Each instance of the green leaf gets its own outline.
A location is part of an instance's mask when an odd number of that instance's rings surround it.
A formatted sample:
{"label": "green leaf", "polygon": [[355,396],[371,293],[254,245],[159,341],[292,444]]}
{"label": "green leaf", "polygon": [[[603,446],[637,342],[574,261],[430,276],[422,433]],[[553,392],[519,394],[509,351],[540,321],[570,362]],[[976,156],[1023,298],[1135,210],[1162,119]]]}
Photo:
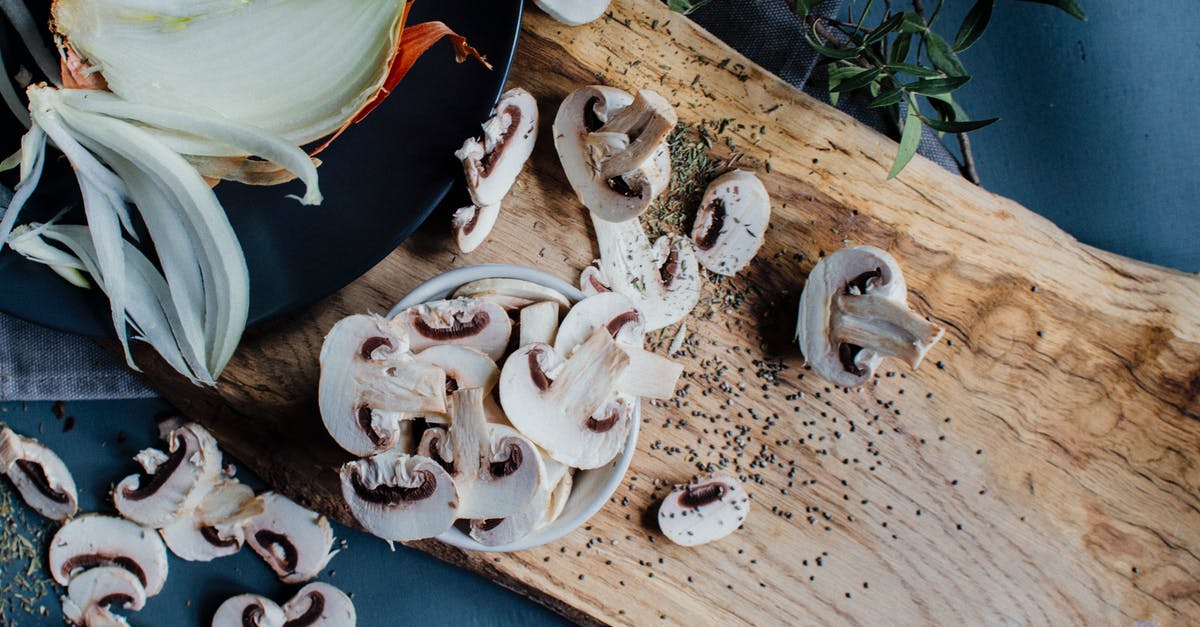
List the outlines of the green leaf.
{"label": "green leaf", "polygon": [[886,19],[876,28],[871,33],[863,42],[868,45],[881,40],[894,31],[900,28],[905,19],[904,13],[897,13],[890,16]]}
{"label": "green leaf", "polygon": [[955,77],[933,78],[922,79],[906,84],[906,88],[911,92],[923,95],[935,95],[949,93],[965,84],[970,80],[970,76],[959,76]]}
{"label": "green leaf", "polygon": [[868,108],[875,108],[894,105],[900,102],[903,97],[903,91],[898,88],[892,88],[878,95],[867,104]]}
{"label": "green leaf", "polygon": [[796,0],[795,5],[795,13],[802,16],[807,15],[816,5],[820,4],[823,0]]}
{"label": "green leaf", "polygon": [[906,33],[919,33],[924,31],[928,28],[924,20],[919,15],[912,11],[903,13],[904,17],[902,23],[901,30]]}
{"label": "green leaf", "polygon": [[1055,7],[1082,21],[1087,21],[1087,16],[1079,4],[1074,0],[1023,0],[1021,1],[1043,4]]}
{"label": "green leaf", "polygon": [[860,53],[860,49],[845,49],[845,50],[828,47],[818,41],[808,33],[805,33],[805,38],[808,44],[818,52],[824,56],[834,59],[849,59],[856,58]]}
{"label": "green leaf", "polygon": [[840,80],[862,73],[868,70],[863,67],[855,65],[831,65],[828,70],[829,78]]}
{"label": "green leaf", "polygon": [[965,110],[952,98],[951,94],[932,94],[925,97],[945,120],[968,120],[969,117]]}
{"label": "green leaf", "polygon": [[991,118],[983,120],[976,120],[952,121],[931,119],[921,115],[920,118],[925,124],[938,131],[952,133],[964,133],[976,130],[989,125],[999,120],[999,118]]}
{"label": "green leaf", "polygon": [[916,153],[920,142],[922,123],[916,106],[910,103],[900,141],[896,158],[888,175],[887,179],[893,179],[906,167]]}
{"label": "green leaf", "polygon": [[943,76],[939,72],[919,65],[903,63],[891,63],[885,66],[890,71],[894,73],[901,73],[910,75],[921,78],[933,78]]}
{"label": "green leaf", "polygon": [[932,31],[926,31],[925,36],[926,50],[930,60],[934,66],[950,76],[961,76],[965,74],[965,69],[952,49],[944,39]]}
{"label": "green leaf", "polygon": [[890,62],[899,64],[905,62],[909,54],[913,33],[902,33],[893,40],[888,58]]}
{"label": "green leaf", "polygon": [[667,3],[670,10],[686,15],[691,13],[712,1],[713,0],[668,0]]}
{"label": "green leaf", "polygon": [[956,53],[966,50],[982,35],[989,23],[993,10],[994,0],[978,0],[965,17],[956,36],[953,49]]}
{"label": "green leaf", "polygon": [[848,78],[843,78],[836,87],[831,88],[831,92],[849,92],[869,85],[877,79],[881,72],[881,68],[871,68]]}

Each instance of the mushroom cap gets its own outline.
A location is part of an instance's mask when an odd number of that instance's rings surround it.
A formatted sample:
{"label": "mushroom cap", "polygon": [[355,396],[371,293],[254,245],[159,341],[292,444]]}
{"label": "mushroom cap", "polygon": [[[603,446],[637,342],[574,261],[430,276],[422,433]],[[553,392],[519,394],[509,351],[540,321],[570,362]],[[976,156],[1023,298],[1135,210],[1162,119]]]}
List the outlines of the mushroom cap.
{"label": "mushroom cap", "polygon": [[319,406],[322,419],[329,433],[342,448],[361,457],[394,447],[401,437],[400,421],[403,413],[436,415],[445,413],[445,375],[441,369],[416,361],[409,351],[409,336],[386,319],[371,315],[352,315],[337,322],[325,337],[320,356]]}
{"label": "mushroom cap", "polygon": [[456,298],[449,300],[435,301],[414,306],[397,313],[391,322],[394,327],[406,333],[413,351],[419,352],[431,346],[442,344],[451,344],[473,348],[485,353],[495,361],[501,358],[509,340],[512,324],[504,309],[492,302],[476,298]]}
{"label": "mushroom cap", "polygon": [[473,298],[490,301],[499,305],[507,311],[514,311],[535,303],[545,301],[554,301],[564,310],[571,308],[570,300],[558,290],[526,280],[509,278],[486,278],[469,282],[457,288],[453,294],[453,298]]}
{"label": "mushroom cap", "polygon": [[283,627],[287,619],[282,608],[272,600],[256,594],[241,594],[228,599],[219,606],[212,620],[212,627]]}
{"label": "mushroom cap", "polygon": [[451,473],[459,498],[457,517],[462,518],[500,518],[516,512],[530,500],[539,487],[544,469],[540,454],[532,442],[511,427],[487,423],[482,406],[482,391],[478,388],[466,388],[451,394],[450,409],[452,422],[449,431],[454,467]]}
{"label": "mushroom cap", "polygon": [[470,205],[456,210],[452,220],[452,226],[455,230],[456,242],[461,252],[466,253],[471,252],[484,242],[496,223],[500,212],[500,203],[482,206]]}
{"label": "mushroom cap", "polygon": [[769,195],[759,178],[751,172],[734,169],[713,180],[707,187],[694,223],[691,236],[696,246],[696,258],[703,267],[716,274],[731,276],[743,269],[754,257],[761,246],[770,220],[771,208]]}
{"label": "mushroom cap", "polygon": [[895,259],[885,251],[872,246],[855,246],[840,250],[818,261],[809,276],[801,295],[796,332],[800,347],[807,361],[818,374],[836,385],[850,387],[861,385],[870,379],[885,356],[878,346],[860,346],[838,339],[839,329],[835,314],[843,305],[842,300],[866,295],[890,305],[882,313],[893,317],[888,320],[861,320],[859,324],[875,324],[883,334],[895,334],[909,343],[915,358],[911,365],[915,368],[926,351],[941,335],[943,331],[929,324],[908,310],[906,284],[901,270]]}
{"label": "mushroom cap", "polygon": [[245,541],[276,573],[284,583],[300,583],[314,578],[332,557],[333,533],[328,520],[278,493],[268,492],[259,496],[264,511],[245,522]]}
{"label": "mushroom cap", "polygon": [[322,582],[313,582],[300,589],[283,607],[283,611],[286,616],[288,625],[303,626],[307,625],[326,627],[353,627],[356,623],[356,611],[352,600],[338,588]]}
{"label": "mushroom cap", "polygon": [[595,20],[602,16],[609,6],[609,0],[533,0],[536,5],[558,22],[570,26],[578,26]]}
{"label": "mushroom cap", "polygon": [[135,575],[122,568],[114,566],[99,566],[85,571],[71,578],[67,596],[63,597],[63,608],[64,618],[77,625],[97,625],[106,622],[120,624],[124,622],[120,617],[113,614],[114,606],[120,604],[122,610],[137,611],[144,607],[146,596],[145,590]]}
{"label": "mushroom cap", "polygon": [[[568,95],[558,109],[553,126],[555,145],[568,180],[579,199],[597,218],[615,222],[625,221],[640,215],[667,186],[670,178],[670,158],[664,132],[650,137],[631,139],[626,132],[611,131],[606,127],[624,109],[634,105],[639,111],[650,110],[659,118],[656,128],[670,130],[676,120],[674,111],[662,97],[650,91],[639,92],[638,98],[616,88],[593,85],[580,88]],[[626,163],[632,154],[646,155],[625,171],[606,175],[604,162],[615,157]],[[645,144],[653,139],[653,145]]]}
{"label": "mushroom cap", "polygon": [[671,541],[684,546],[694,546],[725,537],[737,529],[745,519],[749,508],[749,498],[736,477],[722,474],[711,476],[692,484],[678,487],[665,498],[659,509],[658,520],[660,529]]}
{"label": "mushroom cap", "polygon": [[[442,369],[445,373],[445,390],[448,395],[459,389],[476,387],[484,390],[485,400],[485,409],[490,415],[500,411],[491,398],[491,394],[498,383],[500,372],[495,362],[487,355],[474,349],[456,345],[436,345],[422,351],[415,357],[418,362]],[[434,414],[425,417],[428,422],[442,424],[450,422],[448,416]]]}
{"label": "mushroom cap", "polygon": [[262,502],[256,498],[252,489],[236,480],[226,479],[218,483],[195,509],[158,530],[170,552],[187,561],[207,561],[237,553],[245,542],[244,528],[246,521],[262,512]]}
{"label": "mushroom cap", "polygon": [[18,435],[7,426],[0,430],[0,470],[9,477],[26,503],[43,516],[56,520],[65,520],[76,513],[78,501],[76,485],[65,463],[50,449],[38,441]]}
{"label": "mushroom cap", "polygon": [[146,597],[152,597],[160,592],[168,574],[168,564],[165,546],[155,531],[126,519],[96,514],[86,514],[70,520],[63,525],[51,540],[48,557],[48,567],[55,581],[66,587],[72,578],[87,569],[102,566],[117,566],[127,570],[136,577],[144,589]]}
{"label": "mushroom cap", "polygon": [[543,457],[543,473],[537,490],[527,503],[514,513],[502,518],[487,518],[470,520],[470,536],[485,546],[502,546],[516,541],[526,536],[552,520],[550,516],[553,509],[552,501],[563,477],[568,475],[568,468],[549,457]]}
{"label": "mushroom cap", "polygon": [[636,306],[646,320],[646,331],[653,331],[676,323],[693,310],[699,300],[701,285],[699,266],[691,240],[675,235],[662,236],[651,245],[639,222],[635,220],[619,223],[607,222],[593,215],[593,222],[601,255],[600,266],[611,290],[624,295]]}
{"label": "mushroom cap", "polygon": [[594,260],[591,264],[585,267],[581,272],[579,280],[580,291],[586,296],[591,296],[599,293],[611,291],[608,280],[600,266],[600,260]]}
{"label": "mushroom cap", "polygon": [[342,495],[351,512],[367,531],[388,541],[408,541],[435,536],[450,528],[455,520],[458,501],[454,481],[442,466],[428,457],[417,455],[411,456],[395,451],[385,451],[369,458],[348,462],[340,468]]}
{"label": "mushroom cap", "polygon": [[149,449],[135,457],[143,466],[145,473],[126,476],[113,490],[113,502],[122,516],[140,524],[153,527],[162,527],[195,508],[216,484],[222,465],[222,456],[216,441],[208,431],[193,422],[172,431],[168,437],[169,454],[164,456],[157,449]]}
{"label": "mushroom cap", "polygon": [[554,345],[555,351],[561,355],[568,356],[598,328],[605,328],[619,345],[642,347],[645,330],[645,320],[634,304],[625,296],[616,292],[603,292],[589,297],[579,302],[568,312],[559,328]]}
{"label": "mushroom cap", "polygon": [[454,155],[462,161],[468,190],[475,205],[479,207],[498,206],[509,191],[532,152],[536,141],[538,120],[537,100],[528,92],[520,88],[513,88],[502,94],[489,119],[483,123],[483,142],[469,137]]}
{"label": "mushroom cap", "polygon": [[549,345],[533,344],[520,348],[509,357],[502,368],[500,386],[501,403],[513,425],[557,461],[575,468],[594,468],[609,462],[621,451],[631,426],[630,417],[637,400],[614,393],[616,382],[629,364],[629,357],[614,341],[606,329],[597,329],[565,362]]}

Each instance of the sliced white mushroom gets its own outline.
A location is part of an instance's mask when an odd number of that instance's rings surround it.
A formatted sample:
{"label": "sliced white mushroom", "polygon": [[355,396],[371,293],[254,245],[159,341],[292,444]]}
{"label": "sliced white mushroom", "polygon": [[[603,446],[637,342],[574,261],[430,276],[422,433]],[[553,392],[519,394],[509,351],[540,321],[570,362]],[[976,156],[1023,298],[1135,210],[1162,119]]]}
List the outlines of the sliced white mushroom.
{"label": "sliced white mushroom", "polygon": [[601,256],[601,267],[611,290],[629,298],[645,318],[647,332],[670,326],[691,312],[699,301],[701,281],[693,244],[688,239],[672,235],[660,237],[652,247],[639,222],[635,220],[619,223],[608,222],[592,215]]}
{"label": "sliced white mushroom", "polygon": [[508,193],[533,150],[537,135],[538,111],[534,97],[524,89],[514,88],[502,94],[490,117],[482,126],[483,133],[482,142],[475,138],[468,138],[455,156],[462,161],[471,198],[477,207],[498,205]]}
{"label": "sliced white mushroom", "polygon": [[608,280],[600,266],[600,260],[595,260],[581,272],[579,282],[580,290],[587,296],[591,296],[599,293],[611,291]]}
{"label": "sliced white mushroom", "polygon": [[222,465],[222,457],[215,439],[207,430],[192,422],[173,430],[168,437],[169,455],[157,449],[146,449],[134,457],[143,467],[145,473],[127,476],[113,490],[113,502],[122,516],[140,524],[152,527],[162,527],[195,508],[216,484]]}
{"label": "sliced white mushroom", "polygon": [[332,551],[333,535],[328,519],[301,506],[278,493],[268,492],[257,497],[262,501],[263,511],[245,523],[245,541],[285,583],[300,583],[315,577],[336,552]]}
{"label": "sliced white mushroom", "polygon": [[383,452],[369,458],[349,462],[341,467],[340,474],[343,498],[358,522],[370,533],[388,541],[408,541],[435,536],[449,529],[456,518],[458,498],[453,480],[438,462],[421,455],[406,455],[394,450]]}
{"label": "sliced white mushroom", "polygon": [[70,623],[92,627],[107,625],[126,625],[124,618],[114,613],[115,610],[138,611],[144,607],[146,596],[145,590],[139,580],[127,570],[114,566],[101,566],[83,572],[72,578],[68,586],[68,594],[62,598],[63,617]]}
{"label": "sliced white mushroom", "polygon": [[73,478],[63,461],[50,449],[38,441],[18,435],[7,426],[0,430],[0,471],[7,475],[27,504],[45,517],[56,520],[65,520],[76,513],[78,500],[76,487]]}
{"label": "sliced white mushroom", "polygon": [[63,525],[51,540],[48,557],[48,567],[55,581],[65,586],[78,574],[88,569],[103,566],[115,566],[125,569],[136,577],[148,597],[156,596],[161,590],[169,573],[166,550],[156,531],[126,519],[96,514],[87,514],[70,520]]}
{"label": "sliced white mushroom", "polygon": [[530,281],[508,278],[488,278],[469,282],[456,289],[453,298],[472,298],[490,301],[499,305],[507,311],[514,311],[535,303],[545,301],[556,302],[564,311],[572,306],[568,298],[559,291]]}
{"label": "sliced white mushroom", "polygon": [[414,306],[397,313],[391,321],[395,328],[406,333],[412,350],[417,353],[433,345],[450,344],[468,347],[482,351],[495,361],[501,358],[509,340],[512,324],[504,309],[492,302],[477,298],[455,298],[451,300],[436,301]]}
{"label": "sliced white mushroom", "polygon": [[283,627],[288,620],[282,608],[272,600],[256,594],[241,594],[228,599],[219,606],[212,620],[212,627]]}
{"label": "sliced white mushroom", "polygon": [[455,231],[457,244],[461,252],[470,253],[483,243],[497,221],[500,210],[500,203],[488,205],[480,206],[470,205],[456,210],[452,219],[452,226]]}
{"label": "sliced white mushroom", "polygon": [[598,329],[565,360],[549,345],[533,344],[520,348],[509,357],[502,368],[500,386],[501,404],[513,425],[559,462],[577,468],[594,468],[609,462],[621,451],[629,432],[634,401],[615,394],[615,384],[629,364],[629,357],[614,341],[606,329]]}
{"label": "sliced white mushroom", "polygon": [[697,249],[696,256],[700,264],[710,271],[720,275],[731,276],[743,269],[754,258],[762,244],[770,220],[771,208],[769,195],[760,180],[753,173],[741,170],[733,170],[713,180],[707,187],[695,220],[691,235]]}
{"label": "sliced white mushroom", "polygon": [[475,519],[470,521],[470,536],[485,546],[500,546],[512,543],[526,536],[545,524],[553,509],[552,500],[563,477],[567,475],[569,469],[564,465],[548,457],[543,459],[544,471],[537,490],[527,503],[517,511],[505,517]]}
{"label": "sliced white mushroom", "polygon": [[560,517],[566,506],[573,488],[573,470],[568,468],[566,473],[562,476],[554,488],[546,515],[538,526],[539,529],[552,523]]}
{"label": "sliced white mushroom", "polygon": [[635,96],[614,88],[594,85],[581,88],[567,96],[559,107],[553,126],[555,145],[568,180],[579,199],[598,219],[620,222],[632,219],[644,212],[650,204],[668,185],[670,176],[670,158],[665,139],[677,122],[677,115],[665,99],[652,91],[641,91]]}
{"label": "sliced white mushroom", "polygon": [[218,483],[195,509],[159,530],[161,536],[172,553],[187,561],[207,561],[237,553],[243,545],[245,537],[244,528],[248,520],[262,512],[262,502],[256,498],[252,489],[236,480],[226,479]]}
{"label": "sliced white mushroom", "polygon": [[[445,373],[445,391],[448,395],[459,389],[470,388],[481,388],[485,396],[485,413],[491,418],[498,418],[502,412],[491,395],[499,380],[500,371],[495,362],[487,355],[475,349],[454,345],[436,345],[421,351],[416,357],[418,362],[442,369]],[[423,416],[428,423],[441,424],[449,424],[448,413],[443,415],[435,414]]]}
{"label": "sliced white mushroom", "polygon": [[552,301],[541,301],[521,308],[519,318],[519,346],[535,343],[553,344],[559,324],[560,305]]}
{"label": "sliced white mushroom", "polygon": [[619,378],[616,385],[617,391],[630,396],[663,400],[674,396],[678,381],[683,372],[683,364],[657,354],[634,347],[624,348],[630,358],[629,366]]}
{"label": "sliced white mushroom", "polygon": [[801,295],[796,333],[802,351],[807,361],[820,376],[839,386],[854,387],[869,381],[882,360],[889,356],[903,359],[915,370],[927,352],[945,332],[910,310],[907,304],[907,289],[900,267],[890,254],[873,246],[856,246],[840,250],[819,261],[810,274]]}
{"label": "sliced white mushroom", "polygon": [[337,627],[353,627],[356,623],[356,612],[354,604],[346,594],[334,586],[320,582],[314,582],[303,587],[283,607],[288,626]]}
{"label": "sliced white mushroom", "polygon": [[535,4],[558,22],[570,26],[578,26],[595,20],[602,16],[609,6],[610,0],[534,0]]}
{"label": "sliced white mushroom", "polygon": [[678,487],[665,498],[659,509],[658,520],[660,529],[671,541],[684,546],[695,546],[725,537],[737,529],[745,519],[749,509],[749,498],[738,479],[728,475],[714,475],[694,483]]}
{"label": "sliced white mushroom", "polygon": [[382,317],[369,315],[352,315],[336,323],[326,337],[320,355],[319,405],[322,419],[331,436],[347,451],[362,456],[396,446],[402,435],[401,421],[406,415],[439,415],[445,413],[445,373],[438,367],[417,361],[409,351],[409,335]]}

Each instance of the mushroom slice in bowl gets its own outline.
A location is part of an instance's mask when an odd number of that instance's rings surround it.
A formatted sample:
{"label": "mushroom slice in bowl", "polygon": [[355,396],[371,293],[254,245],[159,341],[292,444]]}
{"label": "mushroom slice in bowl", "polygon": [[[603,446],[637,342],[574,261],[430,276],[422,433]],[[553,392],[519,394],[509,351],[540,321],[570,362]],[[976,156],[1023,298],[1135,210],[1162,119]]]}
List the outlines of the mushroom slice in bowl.
{"label": "mushroom slice in bowl", "polygon": [[517,310],[535,303],[545,301],[553,301],[564,310],[569,309],[571,305],[567,297],[557,290],[527,280],[508,278],[486,278],[469,282],[457,288],[453,294],[453,298],[472,298],[490,301],[499,305],[507,311]]}
{"label": "mushroom slice in bowl", "polygon": [[476,206],[483,207],[499,204],[509,191],[534,148],[538,121],[537,103],[532,95],[524,89],[514,88],[502,94],[489,119],[482,125],[483,139],[468,138],[455,154],[462,162],[469,192]]}
{"label": "mushroom slice in bowl", "polygon": [[771,208],[769,195],[758,177],[747,171],[733,170],[712,181],[707,187],[694,223],[691,236],[697,250],[696,259],[708,270],[720,275],[731,276],[743,269],[754,258],[762,244],[770,220]]}
{"label": "mushroom slice in bowl", "polygon": [[[445,391],[447,396],[460,389],[481,387],[485,396],[485,412],[492,417],[499,416],[502,412],[490,395],[498,383],[500,372],[494,361],[487,355],[477,350],[457,345],[438,345],[427,348],[415,356],[418,362],[442,369],[445,373]],[[428,423],[449,424],[448,415],[432,414],[424,417]]]}
{"label": "mushroom slice in bowl", "polygon": [[419,455],[410,456],[391,449],[368,458],[348,462],[340,468],[341,486],[343,497],[355,518],[369,532],[388,541],[408,541],[435,536],[450,528],[455,520],[458,501],[455,485],[449,473],[433,459]]}
{"label": "mushroom slice in bowl", "polygon": [[527,503],[514,513],[504,517],[474,519],[470,521],[470,536],[485,546],[502,546],[516,541],[526,536],[552,520],[551,515],[554,508],[553,500],[563,477],[567,475],[569,469],[564,465],[548,457],[543,457],[543,465],[544,471],[537,490]]}
{"label": "mushroom slice in bowl", "polygon": [[536,5],[558,22],[570,26],[576,26],[588,23],[601,17],[609,5],[610,0],[534,0]]}
{"label": "mushroom slice in bowl", "polygon": [[127,625],[125,619],[113,613],[115,605],[120,604],[122,610],[137,611],[143,608],[146,600],[146,592],[138,578],[126,569],[115,566],[100,566],[85,571],[72,578],[68,586],[68,595],[61,598],[64,618],[72,624],[93,626],[112,625]]}
{"label": "mushroom slice in bowl", "polygon": [[646,319],[646,331],[653,331],[674,324],[691,312],[699,301],[700,289],[700,274],[693,244],[688,239],[672,235],[660,237],[652,246],[638,221],[634,220],[620,223],[607,222],[593,214],[592,218],[601,255],[600,266],[611,290],[629,298]]}
{"label": "mushroom slice in bowl", "polygon": [[278,493],[268,492],[257,497],[262,501],[263,511],[246,522],[245,531],[246,542],[285,583],[300,583],[314,578],[335,554],[331,551],[333,540],[332,529],[327,519],[301,506]]}
{"label": "mushroom slice in bowl", "polygon": [[629,357],[614,341],[606,329],[598,329],[565,360],[549,345],[533,344],[520,348],[509,357],[501,371],[500,391],[501,403],[513,425],[560,463],[577,468],[595,468],[608,462],[620,452],[630,427],[631,402],[615,395],[615,384],[629,364]]}
{"label": "mushroom slice in bowl", "polygon": [[508,426],[487,423],[484,415],[482,390],[477,387],[456,391],[450,399],[451,426],[448,434],[452,451],[453,476],[459,497],[458,518],[500,518],[516,512],[531,499],[539,487],[544,470],[541,457],[532,441]]}
{"label": "mushroom slice in bowl", "polygon": [[154,527],[162,527],[195,508],[216,484],[221,468],[222,457],[215,439],[202,427],[194,423],[189,423],[171,432],[168,438],[170,452],[166,455],[157,449],[144,449],[135,458],[143,467],[145,474],[130,475],[117,484],[113,491],[113,500],[117,509],[124,517],[143,525]]}
{"label": "mushroom slice in bowl", "polygon": [[50,449],[38,441],[18,435],[7,426],[0,430],[0,470],[9,477],[26,503],[42,515],[55,520],[64,520],[75,514],[78,502],[77,491],[73,478],[63,461]]}
{"label": "mushroom slice in bowl", "polygon": [[670,176],[670,158],[665,139],[678,120],[673,108],[658,94],[648,91],[639,92],[636,97],[616,88],[592,85],[581,88],[567,96],[559,108],[553,125],[555,145],[568,180],[580,201],[599,219],[615,222],[630,220],[644,212],[650,204],[668,185]]}
{"label": "mushroom slice in bowl", "polygon": [[511,333],[511,321],[503,309],[497,304],[477,298],[457,298],[453,299],[430,302],[405,309],[392,318],[391,323],[396,330],[406,333],[412,350],[418,352],[435,345],[450,344],[473,348],[485,353],[495,361],[502,357]]}
{"label": "mushroom slice in bowl", "polygon": [[66,587],[74,576],[88,569],[101,566],[118,566],[128,571],[136,577],[148,598],[158,594],[164,585],[168,571],[166,549],[155,531],[126,519],[96,514],[88,514],[70,520],[61,527],[50,542],[48,567],[55,581]]}
{"label": "mushroom slice in bowl", "polygon": [[725,537],[737,529],[745,519],[749,508],[749,498],[737,478],[727,475],[714,475],[698,482],[678,487],[665,498],[659,509],[658,520],[661,531],[673,542],[685,546],[694,546]]}
{"label": "mushroom slice in bowl", "polygon": [[227,479],[218,483],[195,509],[159,530],[161,536],[172,553],[187,561],[206,561],[235,554],[241,549],[245,539],[244,528],[247,521],[262,512],[262,502],[256,498],[252,489],[235,480]]}
{"label": "mushroom slice in bowl", "polygon": [[810,273],[801,296],[796,332],[801,349],[807,361],[820,376],[837,385],[851,387],[866,383],[885,357],[898,357],[916,369],[927,352],[945,332],[914,312],[907,306],[907,288],[899,265],[889,253],[873,246],[856,246],[840,250],[819,261]]}
{"label": "mushroom slice in bowl", "polygon": [[322,419],[331,436],[346,450],[361,457],[394,447],[402,436],[400,424],[403,414],[418,415],[445,414],[445,373],[438,367],[417,361],[409,351],[409,336],[382,317],[370,315],[352,315],[341,320],[327,333],[320,355],[319,405]]}
{"label": "mushroom slice in bowl", "polygon": [[241,594],[228,599],[219,606],[212,620],[212,627],[283,627],[288,620],[282,608],[272,600],[256,594]]}
{"label": "mushroom slice in bowl", "polygon": [[322,582],[313,582],[300,589],[282,608],[287,620],[286,625],[299,627],[304,626],[351,627],[356,624],[356,611],[352,600],[338,588]]}

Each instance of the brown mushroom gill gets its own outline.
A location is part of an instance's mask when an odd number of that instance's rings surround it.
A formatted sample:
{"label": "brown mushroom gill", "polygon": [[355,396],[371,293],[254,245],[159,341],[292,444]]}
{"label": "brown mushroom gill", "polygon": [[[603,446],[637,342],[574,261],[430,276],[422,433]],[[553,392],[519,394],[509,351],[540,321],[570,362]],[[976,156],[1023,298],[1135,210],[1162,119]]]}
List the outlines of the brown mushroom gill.
{"label": "brown mushroom gill", "polygon": [[26,475],[30,481],[40,493],[52,501],[59,503],[65,504],[70,502],[70,495],[64,491],[54,489],[50,484],[49,479],[43,466],[39,463],[28,460],[17,460],[15,464],[19,471]]}
{"label": "brown mushroom gill", "polygon": [[143,500],[155,494],[183,462],[189,451],[186,442],[182,440],[182,436],[176,435],[173,440],[179,444],[176,448],[163,463],[159,465],[153,473],[139,473],[138,489],[125,488],[122,493],[125,498],[132,501]]}
{"label": "brown mushroom gill", "polygon": [[[852,359],[856,353],[855,347],[868,348],[880,355],[901,358],[916,367],[924,353],[924,349],[934,342],[940,334],[939,329],[911,310],[903,303],[868,292],[863,294],[839,294],[834,298],[830,329],[834,340],[839,343],[839,353],[845,366],[846,356],[843,351],[848,351]],[[840,345],[850,345],[845,350]]]}
{"label": "brown mushroom gill", "polygon": [[445,381],[445,391],[448,396],[453,393],[459,389],[459,383],[454,377],[447,373]]}
{"label": "brown mushroom gill", "polygon": [[504,477],[512,474],[520,468],[523,461],[523,457],[520,446],[515,443],[508,444],[508,456],[506,460],[490,463],[490,472],[493,477]]}
{"label": "brown mushroom gill", "polygon": [[199,529],[200,534],[206,542],[216,547],[223,548],[236,547],[238,543],[236,538],[222,538],[216,528],[212,526],[204,526]]}
{"label": "brown mushroom gill", "polygon": [[477,529],[481,531],[489,531],[497,527],[504,522],[505,518],[489,518],[477,523]]}
{"label": "brown mushroom gill", "polygon": [[110,555],[98,553],[77,555],[65,561],[62,566],[63,580],[69,580],[71,574],[77,570],[86,570],[101,566],[117,566],[133,574],[144,587],[148,586],[145,572],[137,561],[124,555]]}
{"label": "brown mushroom gill", "polygon": [[701,213],[707,210],[711,215],[707,229],[701,237],[695,242],[698,249],[703,250],[709,250],[716,244],[723,228],[726,215],[726,211],[724,201],[719,198],[715,198],[711,202]]}
{"label": "brown mushroom gill", "polygon": [[298,562],[298,552],[295,546],[286,535],[266,529],[255,532],[255,541],[266,550],[266,552],[274,556],[278,554],[271,547],[278,547],[283,554],[280,564],[282,570],[288,573],[294,572]]}
{"label": "brown mushroom gill", "polygon": [[475,207],[471,215],[471,217],[462,228],[462,233],[465,235],[469,235],[473,232],[477,225],[482,212],[479,208]]}
{"label": "brown mushroom gill", "polygon": [[660,277],[664,285],[669,288],[674,281],[679,269],[679,256],[678,249],[672,246],[664,263],[660,268]]}
{"label": "brown mushroom gill", "polygon": [[313,591],[306,594],[309,601],[309,606],[303,614],[284,623],[285,627],[302,627],[315,624],[322,615],[325,607],[325,599],[323,594]]}
{"label": "brown mushroom gill", "polygon": [[522,119],[520,108],[517,105],[509,103],[502,112],[498,112],[497,115],[508,114],[511,118],[510,124],[501,135],[498,141],[498,144],[494,150],[484,155],[481,161],[482,176],[487,177],[490,173],[492,167],[499,159],[510,142],[508,141],[513,131],[517,129]]}
{"label": "brown mushroom gill", "polygon": [[602,103],[599,96],[594,96],[585,103],[583,117],[585,130],[589,133],[599,130],[604,124],[604,120],[602,120],[596,111],[596,106]]}
{"label": "brown mushroom gill", "polygon": [[865,272],[848,281],[845,290],[845,294],[857,295],[866,294],[872,285],[872,279],[882,279],[882,269],[878,267],[871,271]]}
{"label": "brown mushroom gill", "polygon": [[386,505],[397,505],[402,503],[423,500],[430,497],[437,490],[437,480],[432,472],[425,470],[417,471],[416,475],[420,477],[420,483],[414,487],[395,486],[383,484],[373,488],[366,486],[363,482],[359,472],[356,468],[351,474],[351,484],[356,494],[365,502]]}
{"label": "brown mushroom gill", "polygon": [[859,366],[856,361],[858,354],[864,349],[860,346],[844,342],[838,344],[838,351],[839,361],[845,370],[857,376],[861,376],[865,375],[867,371]]}
{"label": "brown mushroom gill", "polygon": [[243,627],[260,627],[260,622],[264,616],[265,612],[261,605],[253,604],[244,608],[241,619]]}
{"label": "brown mushroom gill", "polygon": [[388,338],[377,336],[366,339],[361,346],[360,353],[361,357],[366,360],[371,360],[373,352],[379,348],[385,346],[390,349],[394,348],[392,343]]}
{"label": "brown mushroom gill", "polygon": [[615,338],[626,325],[635,324],[640,318],[640,314],[635,310],[629,310],[614,317],[605,325],[610,334]]}
{"label": "brown mushroom gill", "polygon": [[634,189],[624,177],[623,175],[608,178],[606,182],[610,189],[623,196],[630,198],[640,198],[642,193],[641,187]]}
{"label": "brown mushroom gill", "polygon": [[97,605],[101,607],[108,607],[118,603],[125,604],[133,604],[133,599],[130,595],[122,593],[113,593],[100,598],[97,602]]}
{"label": "brown mushroom gill", "polygon": [[597,419],[593,416],[589,416],[585,422],[585,427],[590,431],[597,433],[604,433],[610,430],[615,426],[619,419],[619,411],[613,408],[604,419]]}
{"label": "brown mushroom gill", "polygon": [[698,508],[719,501],[724,496],[726,489],[726,485],[717,482],[688,487],[679,497],[679,502],[683,507],[692,508]]}
{"label": "brown mushroom gill", "polygon": [[490,315],[484,311],[479,311],[469,321],[464,322],[455,318],[449,326],[443,327],[432,327],[421,317],[417,317],[413,326],[418,333],[427,338],[439,341],[447,341],[469,337],[476,334],[490,322]]}
{"label": "brown mushroom gill", "polygon": [[531,377],[534,384],[540,392],[545,392],[551,387],[551,381],[543,370],[539,359],[544,351],[539,348],[534,348],[528,351],[527,355]]}
{"label": "brown mushroom gill", "polygon": [[356,412],[356,419],[361,429],[372,443],[374,446],[381,446],[386,443],[387,438],[376,430],[373,424],[372,408],[368,406],[364,405],[358,408]]}

